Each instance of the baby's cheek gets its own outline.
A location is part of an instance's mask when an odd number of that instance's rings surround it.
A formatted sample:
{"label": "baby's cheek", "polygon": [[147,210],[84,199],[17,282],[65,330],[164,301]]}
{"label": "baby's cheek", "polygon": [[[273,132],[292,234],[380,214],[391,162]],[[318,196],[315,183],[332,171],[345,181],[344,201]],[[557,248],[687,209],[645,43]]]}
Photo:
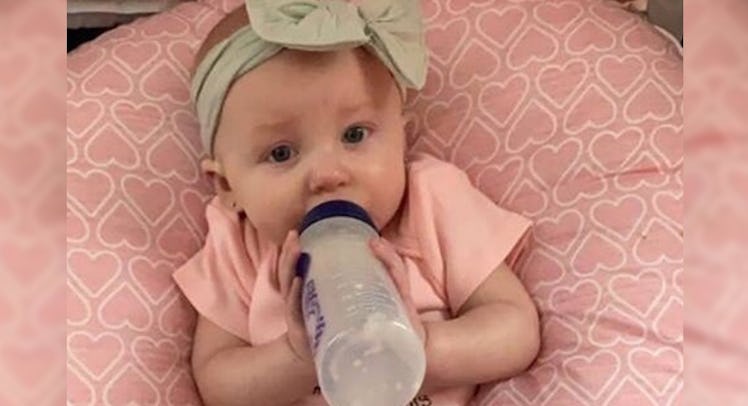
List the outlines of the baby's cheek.
{"label": "baby's cheek", "polygon": [[372,183],[369,186],[373,207],[375,220],[380,228],[389,222],[396,212],[399,207],[405,192],[405,177],[404,168],[393,168],[394,165],[390,165],[390,168],[383,170],[381,174],[370,177]]}
{"label": "baby's cheek", "polygon": [[289,229],[283,222],[279,222],[277,217],[274,217],[267,214],[260,216],[256,216],[250,219],[260,237],[276,244],[280,247],[284,241]]}
{"label": "baby's cheek", "polygon": [[262,210],[262,214],[257,220],[261,222],[263,230],[268,236],[272,236],[276,242],[283,242],[290,230],[297,228],[304,214],[303,212],[299,212],[296,206],[292,204],[288,205],[279,204],[273,205],[268,205]]}

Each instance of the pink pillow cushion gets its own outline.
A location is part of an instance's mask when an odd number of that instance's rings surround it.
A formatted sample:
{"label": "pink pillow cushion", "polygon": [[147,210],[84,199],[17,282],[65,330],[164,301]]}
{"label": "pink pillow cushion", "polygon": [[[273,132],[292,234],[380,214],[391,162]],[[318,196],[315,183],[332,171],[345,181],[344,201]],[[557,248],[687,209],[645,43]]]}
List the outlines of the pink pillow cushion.
{"label": "pink pillow cushion", "polygon": [[[674,47],[646,22],[608,2],[572,0],[561,3],[489,1],[423,1],[432,53],[427,87],[409,103],[413,115],[410,143],[415,150],[426,151],[463,167],[478,187],[499,204],[535,219],[535,244],[518,271],[542,313],[543,347],[540,357],[528,373],[503,382],[484,386],[478,399],[480,404],[673,404],[682,389],[682,237],[681,214],[682,182],[682,62]],[[188,71],[199,42],[224,13],[240,4],[237,0],[184,3],[169,11],[116,29],[75,51],[68,59],[68,397],[71,404],[191,404],[199,403],[188,367],[194,313],[170,280],[170,273],[199,248],[206,229],[202,215],[210,190],[200,175],[197,160],[200,154],[197,127],[188,99]]]}

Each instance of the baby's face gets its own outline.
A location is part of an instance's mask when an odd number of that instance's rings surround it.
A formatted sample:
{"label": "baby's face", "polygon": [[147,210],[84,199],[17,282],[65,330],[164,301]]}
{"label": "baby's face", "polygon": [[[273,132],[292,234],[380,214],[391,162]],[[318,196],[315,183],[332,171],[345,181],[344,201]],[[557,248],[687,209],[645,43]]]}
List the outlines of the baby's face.
{"label": "baby's face", "polygon": [[353,201],[366,209],[379,229],[388,223],[399,207],[405,189],[405,168],[404,164],[405,136],[400,93],[388,70],[377,59],[361,49],[325,53],[292,51],[286,50],[237,80],[226,97],[216,135],[213,164],[204,165],[225,178],[225,182],[216,182],[225,201],[236,202],[261,235],[280,244],[289,230],[297,227],[304,214],[313,207],[328,200],[343,199]]}

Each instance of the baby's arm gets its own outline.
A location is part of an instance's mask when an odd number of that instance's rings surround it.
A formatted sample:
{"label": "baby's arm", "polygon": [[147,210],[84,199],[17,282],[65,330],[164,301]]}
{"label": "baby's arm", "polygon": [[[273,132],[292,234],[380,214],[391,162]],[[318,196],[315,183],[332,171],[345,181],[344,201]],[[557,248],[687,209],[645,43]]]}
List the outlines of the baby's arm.
{"label": "baby's arm", "polygon": [[200,315],[194,337],[192,359],[193,375],[205,405],[287,405],[312,393],[317,382],[313,364],[298,357],[291,347],[286,334],[271,342],[254,347]]}
{"label": "baby's arm", "polygon": [[410,292],[405,266],[393,246],[385,238],[372,241],[372,250],[389,271],[411,315],[411,322],[425,341],[427,364],[426,376],[420,392],[427,394],[442,388],[478,384],[511,377],[526,369],[536,357],[540,347],[539,319],[535,306],[522,284],[508,266],[503,263],[484,280],[457,312],[457,317],[447,321],[424,322],[414,315],[415,309]]}
{"label": "baby's arm", "polygon": [[253,346],[204,317],[199,316],[194,336],[192,359],[193,375],[204,402],[207,406],[216,405],[287,405],[312,394],[317,383],[312,354],[306,334],[301,311],[301,278],[295,274],[295,267],[300,251],[297,232],[293,230],[288,233],[278,259],[277,285],[285,302],[285,317],[288,328],[286,333],[272,341],[261,345]]}
{"label": "baby's arm", "polygon": [[528,367],[536,357],[540,347],[540,337],[538,315],[534,304],[521,283],[508,266],[502,264],[486,279],[459,310],[456,318],[451,320],[425,323],[426,334],[427,372],[422,392],[428,393],[440,388],[481,383],[515,376]]}

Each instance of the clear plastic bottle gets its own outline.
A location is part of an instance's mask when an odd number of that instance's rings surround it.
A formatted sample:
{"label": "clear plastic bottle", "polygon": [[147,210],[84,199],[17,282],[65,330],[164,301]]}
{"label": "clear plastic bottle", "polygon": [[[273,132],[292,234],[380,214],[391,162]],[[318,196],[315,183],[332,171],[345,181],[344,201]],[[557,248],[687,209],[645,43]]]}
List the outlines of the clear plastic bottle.
{"label": "clear plastic bottle", "polygon": [[310,211],[305,218],[300,229],[300,243],[303,251],[310,257],[302,291],[302,306],[306,328],[314,356],[317,374],[322,393],[331,406],[405,406],[415,397],[424,379],[426,363],[423,345],[410,323],[396,287],[383,265],[369,249],[369,240],[378,234],[367,213],[354,203],[338,200],[321,204]]}

